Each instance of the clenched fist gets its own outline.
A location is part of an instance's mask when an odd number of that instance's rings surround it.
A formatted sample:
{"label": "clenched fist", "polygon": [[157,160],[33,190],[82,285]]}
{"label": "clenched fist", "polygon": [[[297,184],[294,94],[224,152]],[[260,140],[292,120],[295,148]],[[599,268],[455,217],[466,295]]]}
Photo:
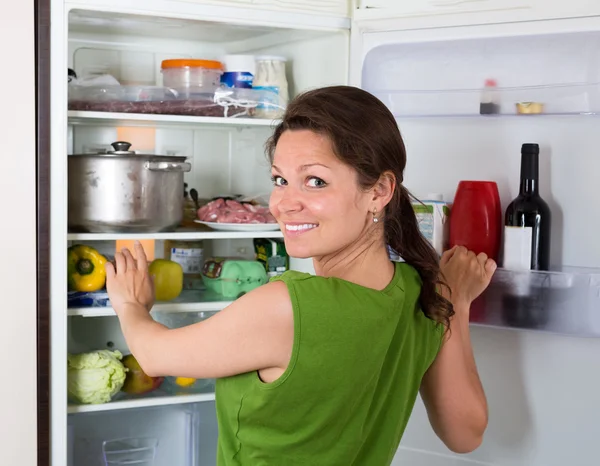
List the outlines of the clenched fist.
{"label": "clenched fist", "polygon": [[482,253],[478,255],[462,246],[457,246],[443,253],[440,262],[440,268],[443,281],[447,284],[451,291],[450,296],[445,289],[443,295],[452,302],[455,306],[462,305],[469,306],[488,286],[495,271],[497,266],[494,260],[488,258],[486,254]]}

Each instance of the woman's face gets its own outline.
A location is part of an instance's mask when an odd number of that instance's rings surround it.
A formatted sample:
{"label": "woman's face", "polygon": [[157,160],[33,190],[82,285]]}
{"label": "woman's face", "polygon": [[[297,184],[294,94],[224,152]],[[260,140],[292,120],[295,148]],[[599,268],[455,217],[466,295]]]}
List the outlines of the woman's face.
{"label": "woman's face", "polygon": [[274,188],[270,200],[270,210],[278,222],[284,234],[287,253],[291,256],[300,258],[321,257],[341,250],[358,240],[372,223],[373,198],[372,193],[359,188],[356,171],[343,163],[335,156],[330,141],[327,137],[308,130],[287,131],[283,133],[278,141],[273,160],[272,173]]}

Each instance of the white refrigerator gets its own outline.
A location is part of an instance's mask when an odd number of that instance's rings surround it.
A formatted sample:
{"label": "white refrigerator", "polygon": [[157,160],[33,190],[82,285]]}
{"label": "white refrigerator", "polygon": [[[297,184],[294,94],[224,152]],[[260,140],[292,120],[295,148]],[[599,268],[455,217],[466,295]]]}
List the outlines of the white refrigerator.
{"label": "white refrigerator", "polygon": [[[600,229],[600,161],[597,148],[600,142],[600,4],[582,0],[570,2],[527,0],[462,2],[441,0],[348,2],[337,0],[319,2],[151,0],[65,2],[50,1],[49,95],[51,119],[42,121],[50,128],[49,175],[49,225],[49,307],[41,312],[50,322],[40,341],[49,342],[49,408],[41,407],[40,444],[51,465],[103,466],[102,441],[124,437],[157,437],[156,466],[206,466],[215,464],[217,431],[212,390],[179,394],[162,389],[145,396],[119,396],[104,405],[76,405],[67,400],[66,354],[105,349],[128,351],[112,309],[67,306],[67,247],[84,243],[110,255],[121,242],[140,238],[161,258],[166,240],[203,240],[204,255],[254,257],[253,237],[282,238],[281,232],[228,232],[204,230],[130,234],[69,232],[68,226],[67,156],[109,149],[111,142],[128,139],[139,152],[186,156],[193,167],[184,179],[203,199],[223,194],[269,194],[271,187],[264,145],[273,127],[272,119],[164,115],[68,109],[67,68],[73,69],[79,77],[110,74],[126,85],[161,85],[160,61],[170,58],[218,59],[227,54],[275,55],[285,57],[290,97],[310,88],[336,84],[357,85],[378,96],[395,114],[409,153],[405,184],[418,198],[439,192],[451,203],[460,180],[492,180],[498,184],[503,210],[518,192],[521,143],[539,143],[541,193],[552,209],[551,272],[517,272],[500,269],[486,296],[485,312],[471,327],[476,356],[490,404],[490,426],[481,449],[469,455],[451,455],[433,435],[419,400],[394,463],[429,466],[446,465],[552,466],[566,463],[594,465],[594,430],[600,407],[594,388],[600,380],[596,367],[600,349],[600,255],[596,232]],[[226,300],[207,299],[200,293],[184,293],[176,303],[159,303],[152,316],[172,327],[208,318],[227,304]],[[538,324],[508,319],[502,296],[523,282],[539,284],[535,291],[549,297],[535,312],[545,317]],[[492,94],[500,109],[496,115],[480,115],[483,83],[492,78],[499,84]],[[544,113],[523,115],[516,112],[516,102],[542,102]],[[291,268],[311,272],[311,261],[290,259]]]}

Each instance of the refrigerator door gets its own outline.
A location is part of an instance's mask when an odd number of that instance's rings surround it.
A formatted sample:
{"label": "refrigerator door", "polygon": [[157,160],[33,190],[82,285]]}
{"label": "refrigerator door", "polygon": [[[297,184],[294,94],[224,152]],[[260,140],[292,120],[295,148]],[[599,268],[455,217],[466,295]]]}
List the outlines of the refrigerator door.
{"label": "refrigerator door", "polygon": [[[600,110],[600,17],[435,28],[432,18],[399,19],[376,22],[353,22],[350,82],[377,95],[395,115],[409,154],[404,183],[417,197],[432,192],[443,193],[445,201],[452,201],[459,180],[492,180],[498,183],[503,210],[518,191],[521,143],[533,142],[541,144],[540,187],[542,197],[548,201],[553,215],[551,257],[554,266],[570,265],[595,268],[581,281],[594,290],[595,270],[600,269],[600,252],[595,235],[585,236],[582,232],[600,229],[600,207],[592,199],[600,199],[597,115]],[[576,451],[577,464],[593,464],[596,456],[594,437],[589,432],[595,431],[600,405],[593,389],[600,381],[598,374],[587,369],[600,352],[600,339],[570,338],[544,333],[471,326],[471,337],[482,381],[488,398],[490,424],[481,448],[468,455],[454,455],[434,436],[422,402],[418,402],[393,464],[445,465],[556,466],[568,463]],[[583,292],[571,293],[573,301],[562,302],[563,311],[559,317],[583,333],[591,324],[582,317],[600,312],[596,297],[582,307]],[[498,115],[480,115],[483,83],[489,78],[497,79],[499,89],[493,93],[501,105]],[[527,99],[543,104],[544,114],[520,114],[518,105]],[[578,426],[577,433],[555,429],[555,425]]]}

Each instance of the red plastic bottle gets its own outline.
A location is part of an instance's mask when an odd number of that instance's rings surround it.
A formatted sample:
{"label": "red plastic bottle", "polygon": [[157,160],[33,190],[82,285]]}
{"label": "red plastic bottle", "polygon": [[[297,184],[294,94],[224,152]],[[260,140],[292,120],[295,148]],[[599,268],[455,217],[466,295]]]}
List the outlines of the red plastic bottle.
{"label": "red plastic bottle", "polygon": [[[458,186],[450,216],[450,222],[449,243],[450,247],[461,245],[478,254],[482,252],[486,254],[497,262],[501,243],[501,237],[503,225],[503,218],[498,189],[496,182],[484,181],[461,181]],[[486,318],[486,295],[481,295],[471,304],[470,313],[470,322],[484,322]]]}
{"label": "red plastic bottle", "polygon": [[478,254],[482,252],[488,255],[488,257],[498,261],[503,223],[502,218],[502,212],[497,184],[490,181],[460,181],[451,210],[450,218],[449,247],[460,245]]}

